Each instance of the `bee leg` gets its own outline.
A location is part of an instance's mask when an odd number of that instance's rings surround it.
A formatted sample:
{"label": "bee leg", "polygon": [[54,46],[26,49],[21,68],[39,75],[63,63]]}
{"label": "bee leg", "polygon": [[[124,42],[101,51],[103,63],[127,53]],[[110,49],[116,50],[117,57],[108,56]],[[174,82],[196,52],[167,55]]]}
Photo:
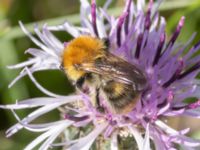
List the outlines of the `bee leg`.
{"label": "bee leg", "polygon": [[104,108],[102,107],[100,103],[99,92],[99,88],[96,88],[96,101],[97,109],[98,111],[103,113],[104,112]]}

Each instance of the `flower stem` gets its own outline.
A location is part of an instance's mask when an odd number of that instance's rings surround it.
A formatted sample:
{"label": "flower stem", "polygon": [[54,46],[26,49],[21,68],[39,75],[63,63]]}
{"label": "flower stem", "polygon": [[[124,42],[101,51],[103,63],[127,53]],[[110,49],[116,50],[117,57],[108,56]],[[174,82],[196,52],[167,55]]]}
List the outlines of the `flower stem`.
{"label": "flower stem", "polygon": [[[169,10],[188,7],[192,5],[195,5],[197,1],[195,0],[167,0],[169,1],[164,1],[160,7],[160,11],[164,11]],[[43,24],[48,23],[48,25],[56,25],[65,21],[66,20],[71,23],[74,24],[78,24],[80,19],[78,18],[80,17],[79,14],[74,14],[72,15],[59,17],[57,18],[49,19],[37,22],[37,23],[39,26]],[[25,36],[25,35],[21,30],[19,26],[15,27],[11,27],[4,32],[5,33],[1,35],[0,38],[4,40],[10,40],[21,37]],[[111,14],[115,16],[117,16],[122,12],[123,8],[121,7],[115,7],[108,10],[109,14]],[[34,29],[33,28],[35,23],[29,23],[25,25],[28,30],[33,33],[34,31]]]}

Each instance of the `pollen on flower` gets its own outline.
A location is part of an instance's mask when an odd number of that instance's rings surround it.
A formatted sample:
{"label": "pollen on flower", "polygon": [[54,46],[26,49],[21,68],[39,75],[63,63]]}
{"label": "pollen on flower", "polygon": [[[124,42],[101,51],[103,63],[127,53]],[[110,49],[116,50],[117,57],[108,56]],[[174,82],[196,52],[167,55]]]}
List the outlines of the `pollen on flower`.
{"label": "pollen on flower", "polygon": [[120,128],[119,131],[119,136],[124,137],[122,138],[133,137],[133,135],[132,135],[127,127],[122,128],[124,127]]}
{"label": "pollen on flower", "polygon": [[99,125],[107,122],[106,119],[102,118],[98,118],[98,116],[96,121],[95,119],[95,124]]}

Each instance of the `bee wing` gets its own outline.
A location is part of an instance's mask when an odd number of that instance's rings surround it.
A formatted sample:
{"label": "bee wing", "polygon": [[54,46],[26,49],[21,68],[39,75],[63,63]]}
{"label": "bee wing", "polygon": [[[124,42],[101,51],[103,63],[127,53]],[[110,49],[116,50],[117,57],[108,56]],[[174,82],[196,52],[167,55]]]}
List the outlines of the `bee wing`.
{"label": "bee wing", "polygon": [[91,72],[102,75],[104,77],[110,78],[118,82],[129,85],[133,85],[134,90],[140,91],[144,89],[146,86],[147,82],[146,77],[142,71],[140,70],[135,66],[118,57],[114,55],[109,53],[104,57],[102,57],[98,59],[93,63],[83,63],[81,67],[81,69],[82,69],[88,72]]}

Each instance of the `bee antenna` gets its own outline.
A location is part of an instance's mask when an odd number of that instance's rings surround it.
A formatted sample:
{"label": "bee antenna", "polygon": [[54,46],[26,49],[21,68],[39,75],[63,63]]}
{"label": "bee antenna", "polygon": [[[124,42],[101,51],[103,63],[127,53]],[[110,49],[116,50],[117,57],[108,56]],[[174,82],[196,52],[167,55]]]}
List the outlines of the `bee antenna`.
{"label": "bee antenna", "polygon": [[105,46],[106,46],[106,49],[109,48],[110,44],[110,42],[109,38],[105,37],[101,39],[103,40],[101,41],[103,41]]}
{"label": "bee antenna", "polygon": [[64,67],[62,63],[59,67],[60,69],[60,70],[64,71],[65,68]]}

